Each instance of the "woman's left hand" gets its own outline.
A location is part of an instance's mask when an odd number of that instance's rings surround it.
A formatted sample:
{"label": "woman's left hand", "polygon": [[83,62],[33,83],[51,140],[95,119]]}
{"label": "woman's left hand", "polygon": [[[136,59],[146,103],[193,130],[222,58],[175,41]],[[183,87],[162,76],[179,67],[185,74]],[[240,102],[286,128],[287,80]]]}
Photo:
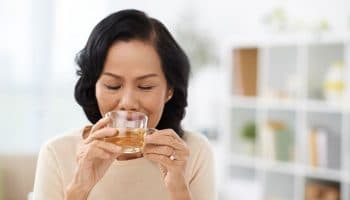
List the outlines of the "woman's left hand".
{"label": "woman's left hand", "polygon": [[166,188],[173,194],[183,194],[187,192],[189,193],[188,184],[185,178],[185,172],[188,158],[190,153],[189,149],[184,141],[176,134],[174,130],[170,129],[164,129],[162,130],[158,130],[151,134],[145,136],[145,145],[143,151],[144,157],[155,162],[159,163],[163,177]]}

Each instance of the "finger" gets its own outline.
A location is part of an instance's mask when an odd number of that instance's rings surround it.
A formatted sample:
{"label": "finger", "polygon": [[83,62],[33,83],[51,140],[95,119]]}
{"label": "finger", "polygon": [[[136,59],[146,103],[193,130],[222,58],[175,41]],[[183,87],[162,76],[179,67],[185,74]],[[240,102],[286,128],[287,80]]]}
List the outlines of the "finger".
{"label": "finger", "polygon": [[181,137],[172,129],[167,129],[159,130],[155,129],[154,131],[154,135],[159,135],[168,136],[173,138],[181,143],[185,143]]}
{"label": "finger", "polygon": [[155,134],[159,134],[166,135],[173,137],[176,139],[177,139],[182,141],[182,138],[172,129],[163,129],[161,130],[156,130]]}
{"label": "finger", "polygon": [[169,146],[175,149],[176,150],[181,150],[185,148],[183,142],[176,139],[172,136],[160,134],[153,133],[155,134],[149,135],[148,134],[145,138],[145,144],[164,145]]}
{"label": "finger", "polygon": [[149,145],[145,145],[147,146],[144,146],[143,150],[143,154],[156,154],[168,156],[172,155],[174,151],[174,149],[168,146]]}
{"label": "finger", "polygon": [[146,135],[150,135],[158,131],[157,129],[153,128],[147,128],[145,133],[145,137]]}
{"label": "finger", "polygon": [[[177,152],[175,155],[177,161],[185,161],[187,160],[187,156],[183,153],[181,153]],[[164,154],[160,152],[151,153],[147,152],[149,153],[143,153],[143,154],[146,158],[147,156],[152,154],[154,155],[158,155],[168,157],[166,158],[170,159],[170,157],[173,153],[169,155]]]}
{"label": "finger", "polygon": [[144,147],[143,152],[144,155],[150,154],[154,154],[161,155],[168,157],[170,160],[170,156],[174,154],[177,160],[187,160],[187,159],[189,155],[188,151],[176,151],[172,148],[168,146],[164,146],[152,145],[149,144]]}
{"label": "finger", "polygon": [[102,141],[96,140],[94,141],[90,144],[89,143],[91,149],[92,148],[98,148],[103,150],[109,153],[115,154],[117,155],[122,154],[122,147],[119,146],[115,144]]}
{"label": "finger", "polygon": [[[120,146],[102,141],[96,140],[91,143],[87,145],[85,144],[80,147],[77,152],[77,161],[81,160],[83,158],[90,158],[88,159],[97,158],[105,159],[110,158],[115,158],[122,154],[122,149]],[[102,150],[105,153],[101,153]]]}
{"label": "finger", "polygon": [[184,161],[178,160],[169,160],[171,159],[167,156],[156,154],[145,154],[144,157],[150,160],[158,163],[163,165],[167,168],[170,168],[175,166],[179,166],[184,164]]}
{"label": "finger", "polygon": [[108,152],[100,148],[91,148],[90,151],[87,152],[87,157],[89,160],[96,159],[96,158],[105,160],[110,159],[112,159],[114,156],[114,154],[110,152]]}
{"label": "finger", "polygon": [[89,135],[89,137],[85,140],[85,144],[87,144],[95,140],[104,138],[105,137],[117,135],[118,131],[117,129],[113,128],[103,128],[98,130],[95,132],[91,132],[93,133]]}
{"label": "finger", "polygon": [[107,126],[110,121],[110,118],[106,117],[104,117],[100,119],[96,124],[92,126],[90,133],[93,133],[98,130],[106,126]]}
{"label": "finger", "polygon": [[103,160],[110,159],[113,157],[113,153],[108,152],[100,148],[96,148],[90,147],[91,148],[86,147],[85,149],[80,151],[77,156],[77,159],[76,159],[78,163],[83,161],[86,160],[101,159]]}

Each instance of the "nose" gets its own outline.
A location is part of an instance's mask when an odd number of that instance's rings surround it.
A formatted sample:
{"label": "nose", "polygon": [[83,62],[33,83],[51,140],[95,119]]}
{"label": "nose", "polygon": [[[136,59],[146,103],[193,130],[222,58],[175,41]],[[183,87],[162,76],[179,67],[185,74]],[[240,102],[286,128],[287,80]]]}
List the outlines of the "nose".
{"label": "nose", "polygon": [[124,90],[119,100],[118,107],[119,110],[136,111],[138,111],[139,107],[139,104],[137,96],[133,90],[131,89],[124,89]]}

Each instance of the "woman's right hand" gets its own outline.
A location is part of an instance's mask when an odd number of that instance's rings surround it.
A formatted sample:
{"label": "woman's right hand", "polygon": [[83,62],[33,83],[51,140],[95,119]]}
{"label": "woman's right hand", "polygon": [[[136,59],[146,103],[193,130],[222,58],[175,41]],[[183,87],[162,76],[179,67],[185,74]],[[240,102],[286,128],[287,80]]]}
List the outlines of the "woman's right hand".
{"label": "woman's right hand", "polygon": [[[122,150],[120,146],[111,143],[105,142],[101,139],[105,137],[115,135],[117,130],[114,128],[108,128],[106,127],[110,119],[105,117],[99,120],[96,124],[92,126],[89,136],[82,142],[78,148],[77,157],[77,162],[78,166],[75,172],[73,179],[70,184],[67,188],[66,192],[66,199],[77,199],[79,196],[79,199],[86,199],[88,195],[92,189],[96,184],[104,175],[109,167],[112,163],[118,156],[122,154]],[[69,196],[75,198],[67,198]]]}

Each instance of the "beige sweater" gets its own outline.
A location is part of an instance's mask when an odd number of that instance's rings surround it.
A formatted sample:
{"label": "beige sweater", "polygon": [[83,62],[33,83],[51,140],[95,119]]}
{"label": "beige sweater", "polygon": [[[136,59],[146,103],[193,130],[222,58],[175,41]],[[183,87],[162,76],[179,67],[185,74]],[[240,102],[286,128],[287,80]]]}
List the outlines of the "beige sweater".
{"label": "beige sweater", "polygon": [[[88,199],[91,200],[164,200],[169,199],[167,191],[163,182],[158,164],[143,158],[126,161],[115,161],[110,167],[102,179],[98,182],[90,193]],[[76,166],[75,156],[78,142],[82,140],[82,130],[78,130],[58,137],[50,141],[43,146],[39,155],[35,180],[33,198],[35,200],[60,200],[64,199],[64,188],[69,184],[72,179]],[[190,156],[187,164],[186,175],[186,180],[188,181],[193,200],[216,200],[216,194],[214,172],[214,161],[212,149],[206,138],[199,134],[189,132],[185,132],[183,139],[187,144],[190,150]]]}

